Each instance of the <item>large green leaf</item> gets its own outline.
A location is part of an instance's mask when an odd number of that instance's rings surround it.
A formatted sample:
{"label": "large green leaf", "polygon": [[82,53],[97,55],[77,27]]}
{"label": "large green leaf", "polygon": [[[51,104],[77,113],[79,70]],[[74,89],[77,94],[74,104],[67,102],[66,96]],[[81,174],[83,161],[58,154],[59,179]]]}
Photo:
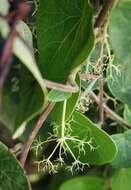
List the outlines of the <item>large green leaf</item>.
{"label": "large green leaf", "polygon": [[109,32],[110,41],[113,49],[115,53],[118,57],[119,58],[125,63],[129,62],[130,64],[131,58],[131,21],[131,1],[129,0],[120,0],[117,5],[114,9],[112,9],[110,17]]}
{"label": "large green leaf", "polygon": [[115,167],[120,168],[125,167],[123,168],[130,167],[131,167],[131,150],[130,152],[131,146],[131,130],[127,130],[127,131],[121,134],[118,134],[112,135],[112,137],[116,143],[118,148],[118,153],[115,159],[113,160],[112,165]]}
{"label": "large green leaf", "polygon": [[124,103],[128,105],[129,106],[131,106],[131,76],[130,74],[131,70],[131,66],[130,62],[126,64],[122,64],[122,62],[117,59],[115,59],[114,66],[116,66],[112,68],[112,79],[110,76],[109,69],[107,72],[107,83],[109,88],[113,95]]}
{"label": "large green leaf", "polygon": [[[79,99],[80,93],[80,91],[76,93],[73,93],[71,97],[67,100],[66,111],[65,119],[66,121],[70,118],[74,111],[76,106]],[[62,116],[63,102],[60,102],[56,104],[52,112],[52,116],[53,120],[56,124],[61,124]],[[81,82],[79,77],[77,74],[76,81],[76,82],[79,87],[80,90],[81,88]]]}
{"label": "large green leaf", "polygon": [[2,102],[0,108],[0,121],[1,121],[10,129],[12,133],[20,126],[26,121],[26,122],[33,118],[36,115],[40,113],[41,109],[43,109],[43,105],[44,99],[43,93],[38,83],[26,68],[21,65],[17,59],[16,61],[14,61],[11,69],[7,79],[4,87],[3,94]]}
{"label": "large green leaf", "polygon": [[15,157],[11,154],[6,146],[0,142],[0,189],[3,190],[30,190],[30,186],[26,177],[23,170],[18,162]]}
{"label": "large green leaf", "polygon": [[88,0],[74,0],[70,1],[64,0],[41,0],[37,15],[37,29],[36,27],[37,33],[38,44],[39,56],[39,66],[44,78],[54,81],[59,82],[66,82],[68,76],[72,70],[78,66],[83,63],[83,62],[88,56],[93,47],[94,41],[93,26],[92,28],[93,11],[91,6]]}
{"label": "large green leaf", "polygon": [[28,26],[22,21],[18,23],[17,29],[20,33],[24,40],[26,41],[27,45],[19,38],[15,38],[13,49],[14,53],[20,60],[30,72],[29,72],[24,68],[23,67],[18,71],[20,72],[19,77],[19,99],[18,108],[15,125],[15,128],[19,127],[23,122],[28,121],[36,115],[43,109],[45,101],[45,95],[46,91],[41,74],[36,64],[33,52],[33,47],[32,34]]}
{"label": "large green leaf", "polygon": [[119,170],[115,173],[115,174],[112,179],[112,190],[131,190],[131,168],[126,169],[124,168]]}
{"label": "large green leaf", "polygon": [[[15,54],[21,61],[21,63],[18,59],[14,58],[11,70],[6,82],[5,87],[3,94],[2,106],[0,108],[0,119],[6,126],[10,128],[12,132],[26,121],[28,121],[43,110],[45,101],[45,94],[46,92],[42,77],[34,59],[33,49],[32,34],[28,26],[22,21],[20,21],[17,26],[17,30],[18,30],[25,41],[26,41],[27,45],[20,38],[16,38],[14,43],[13,50]],[[15,88],[14,90],[14,86],[16,86]],[[22,64],[23,62],[24,66]]]}
{"label": "large green leaf", "polygon": [[[74,112],[71,119],[66,126],[65,135],[65,137],[69,137],[69,141],[67,138],[66,142],[68,145],[71,151],[75,156],[77,158],[83,163],[85,163],[99,165],[111,162],[115,157],[117,152],[117,148],[115,144],[108,134],[99,128],[92,122],[86,117],[78,112]],[[94,149],[90,149],[92,148],[87,144],[84,142],[88,142],[91,141],[91,144]],[[80,146],[80,144],[82,145],[83,142],[83,146]]]}
{"label": "large green leaf", "polygon": [[105,182],[102,178],[93,176],[82,176],[80,177],[79,177],[69,180],[62,184],[62,185],[59,190],[104,190],[105,188]]}

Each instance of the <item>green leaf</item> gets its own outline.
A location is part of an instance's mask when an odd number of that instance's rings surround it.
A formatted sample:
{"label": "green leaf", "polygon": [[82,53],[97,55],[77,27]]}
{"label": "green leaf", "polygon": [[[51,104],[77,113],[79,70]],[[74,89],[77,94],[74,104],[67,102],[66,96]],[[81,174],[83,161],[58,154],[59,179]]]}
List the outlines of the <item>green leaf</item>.
{"label": "green leaf", "polygon": [[10,7],[9,4],[8,0],[0,0],[0,15],[3,15],[4,16],[8,14],[9,8]]}
{"label": "green leaf", "polygon": [[51,90],[48,95],[47,98],[49,101],[56,102],[60,102],[70,98],[72,94],[73,93],[58,91],[60,90]]}
{"label": "green leaf", "polygon": [[62,184],[62,185],[59,190],[69,190],[67,189],[72,190],[104,190],[105,188],[105,182],[102,178],[93,176],[82,176],[80,177],[76,177],[78,178],[71,179]]}
{"label": "green leaf", "polygon": [[61,83],[66,82],[68,76],[72,70],[82,64],[88,56],[93,47],[94,43],[93,25],[92,20],[93,22],[93,10],[90,5],[88,0],[74,0],[70,1],[62,0],[61,1],[57,0],[50,0],[46,1],[41,0],[37,15],[37,28],[36,26],[38,43],[39,57],[39,66],[44,78]]}
{"label": "green leaf", "polygon": [[[66,121],[69,120],[69,119],[73,113],[77,104],[78,100],[79,100],[80,92],[80,91],[76,93],[73,93],[71,97],[67,100],[66,111],[65,119]],[[57,124],[61,124],[62,115],[63,103],[64,102],[60,103],[62,102],[58,103],[57,103],[54,108],[52,112],[52,117],[53,121]],[[79,87],[80,90],[81,88],[81,82],[78,74],[76,77],[76,82]]]}
{"label": "green leaf", "polygon": [[131,168],[125,169],[126,168],[121,168],[123,169],[118,170],[115,174],[112,179],[112,190],[131,190]]}
{"label": "green leaf", "polygon": [[14,53],[19,59],[27,68],[32,73],[34,77],[38,82],[42,90],[43,90],[43,91],[45,95],[46,91],[44,84],[43,79],[39,70],[35,61],[34,55],[33,54],[30,50],[29,48],[20,38],[16,37],[14,41],[13,47],[13,51]]}
{"label": "green leaf", "polygon": [[107,72],[107,83],[110,90],[113,95],[124,103],[128,105],[129,106],[131,106],[131,76],[130,74],[131,70],[131,66],[130,62],[126,64],[122,64],[122,62],[117,59],[115,59],[114,66],[112,69],[112,78],[110,77],[110,73],[108,69]]}
{"label": "green leaf", "polygon": [[117,5],[114,9],[112,9],[110,17],[109,32],[110,41],[113,49],[118,58],[119,58],[125,63],[129,62],[130,64],[131,56],[131,34],[130,36],[131,32],[131,1],[129,0],[120,0]]}
{"label": "green leaf", "polygon": [[124,110],[123,116],[124,114],[124,118],[127,122],[127,123],[131,125],[131,108],[129,108],[126,104]]}
{"label": "green leaf", "polygon": [[43,110],[44,106],[44,96],[42,91],[36,80],[34,78],[24,67],[20,72],[19,85],[20,86],[19,93],[19,100],[17,105],[18,105],[16,117],[15,122],[15,129],[16,129],[24,123],[29,121],[37,115]]}
{"label": "green leaf", "polygon": [[[72,151],[76,158],[80,158],[78,159],[83,163],[85,163],[99,165],[111,162],[115,157],[117,152],[117,148],[114,142],[109,136],[108,134],[99,128],[85,116],[77,112],[74,112],[74,113],[72,116],[71,120],[68,121],[67,129],[65,131],[65,136],[70,136],[70,140],[67,140],[67,143],[71,151]],[[91,144],[94,149],[90,149],[92,148],[87,144],[84,144],[84,151],[82,151],[77,140],[74,139],[77,138],[78,140],[85,141],[85,142],[89,141],[93,142]]]}
{"label": "green leaf", "polygon": [[15,157],[11,154],[6,146],[0,142],[0,189],[13,190],[30,190],[30,186],[26,177],[23,170],[18,162]]}
{"label": "green leaf", "polygon": [[[18,78],[19,82],[19,96],[18,109],[15,124],[15,128],[17,128],[21,125],[26,121],[27,122],[28,121],[38,114],[43,110],[45,105],[45,101],[46,89],[40,72],[37,66],[34,56],[33,49],[32,34],[28,26],[22,21],[20,21],[17,26],[17,29],[20,33],[24,40],[23,42],[19,37],[15,38],[13,46],[13,52],[30,72],[26,71],[26,69],[22,67],[19,70],[19,74]],[[25,41],[27,44],[23,43]]]}
{"label": "green leaf", "polygon": [[112,135],[112,137],[116,144],[118,148],[118,153],[115,159],[113,160],[112,165],[117,168],[122,168],[122,167],[126,168],[127,167],[131,167],[131,150],[130,152],[131,146],[131,130],[127,130],[127,131],[121,134],[118,134]]}
{"label": "green leaf", "polygon": [[0,121],[11,130],[12,134],[14,130],[16,116],[17,110],[17,105],[14,99],[13,93],[9,91],[8,87],[6,90],[4,88],[4,93],[2,101],[2,105],[0,107]]}
{"label": "green leaf", "polygon": [[44,98],[43,93],[38,83],[37,82],[27,69],[21,65],[17,59],[13,63],[12,67],[9,74],[4,87],[2,102],[0,108],[0,121],[1,121],[12,131],[10,132],[14,133],[16,129],[33,118],[41,112],[43,108],[44,102]]}
{"label": "green leaf", "polygon": [[[31,119],[37,115],[44,109],[45,103],[45,99],[46,89],[44,85],[43,79],[40,72],[38,68],[34,57],[33,48],[32,34],[27,24],[22,21],[19,21],[17,25],[17,29],[24,40],[18,37],[15,38],[13,46],[13,51],[14,53],[24,65],[23,67],[16,57],[13,61],[12,67],[8,78],[5,85],[3,96],[2,105],[0,109],[0,120],[13,132],[24,123],[29,121]],[[16,86],[15,88],[14,90],[14,86]],[[27,68],[28,70],[25,69]]]}

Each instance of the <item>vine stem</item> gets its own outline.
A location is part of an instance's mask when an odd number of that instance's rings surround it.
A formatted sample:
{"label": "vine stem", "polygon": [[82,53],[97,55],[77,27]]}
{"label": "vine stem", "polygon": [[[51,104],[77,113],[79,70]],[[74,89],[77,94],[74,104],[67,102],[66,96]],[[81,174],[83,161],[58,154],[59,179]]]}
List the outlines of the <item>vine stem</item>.
{"label": "vine stem", "polygon": [[105,0],[104,6],[103,7],[96,20],[95,24],[95,28],[99,28],[104,22],[108,14],[108,12],[111,7],[114,2],[115,4],[115,0]]}
{"label": "vine stem", "polygon": [[58,83],[44,79],[43,80],[44,84],[47,88],[52,89],[59,90],[65,92],[70,92],[75,93],[79,91],[79,87],[77,85],[75,86],[67,85],[59,83]]}
{"label": "vine stem", "polygon": [[[131,125],[129,124],[121,117],[113,111],[104,103],[103,102],[103,106],[104,110],[111,119],[116,121],[118,123],[123,126],[123,125],[128,127],[131,128]],[[99,106],[99,99],[95,94],[94,92],[90,91],[88,93],[91,99],[94,100]]]}
{"label": "vine stem", "polygon": [[100,83],[99,99],[99,108],[100,112],[99,110],[100,123],[101,129],[104,123],[104,108],[103,103],[104,89],[104,83],[103,74],[102,72],[102,77],[99,79]]}
{"label": "vine stem", "polygon": [[99,0],[94,0],[95,7],[97,14],[99,11],[100,4]]}
{"label": "vine stem", "polygon": [[30,134],[27,140],[27,141],[24,146],[23,149],[20,159],[20,162],[23,167],[24,167],[29,151],[32,144],[35,138],[39,131],[42,126],[43,122],[45,121],[47,117],[54,107],[55,103],[50,102],[50,104],[49,102],[46,108],[43,112],[38,119],[34,128]]}

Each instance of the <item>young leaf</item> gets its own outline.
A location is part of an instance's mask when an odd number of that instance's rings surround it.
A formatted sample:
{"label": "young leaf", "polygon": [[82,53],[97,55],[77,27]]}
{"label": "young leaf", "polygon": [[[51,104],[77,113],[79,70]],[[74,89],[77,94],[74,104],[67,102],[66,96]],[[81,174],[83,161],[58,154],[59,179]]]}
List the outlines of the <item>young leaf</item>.
{"label": "young leaf", "polygon": [[131,188],[131,168],[127,168],[129,169],[121,168],[123,169],[118,170],[115,174],[112,179],[112,190],[124,190],[122,189],[126,190],[130,190]]}
{"label": "young leaf", "polygon": [[23,170],[18,162],[15,157],[11,154],[6,146],[0,142],[0,187],[1,189],[12,190],[30,190],[30,186],[26,177]]}
{"label": "young leaf", "polygon": [[130,33],[131,29],[131,1],[129,0],[120,0],[117,5],[114,9],[112,9],[110,17],[109,32],[110,41],[113,49],[118,58],[124,63],[130,63],[131,57],[131,37]]}
{"label": "young leaf", "polygon": [[118,153],[115,159],[113,160],[112,165],[117,168],[122,168],[122,167],[126,168],[127,167],[131,167],[131,151],[130,153],[131,145],[131,130],[127,130],[127,131],[121,134],[118,134],[112,135],[112,137],[116,144],[118,148]]}
{"label": "young leaf", "polygon": [[62,83],[66,82],[67,78],[71,71],[80,65],[88,56],[93,47],[94,43],[93,25],[92,20],[93,22],[93,10],[88,0],[74,0],[70,1],[60,0],[50,0],[46,1],[41,0],[40,3],[37,14],[37,25],[36,29],[37,31],[38,45],[39,55],[39,66],[40,70],[45,78],[53,81]]}
{"label": "young leaf", "polygon": [[68,92],[64,92],[56,90],[51,90],[48,95],[47,98],[49,101],[56,102],[60,102],[70,98],[72,94]]}
{"label": "young leaf", "polygon": [[91,176],[83,176],[75,178],[74,178],[67,181],[62,184],[59,190],[69,190],[67,189],[72,190],[105,190],[105,183],[104,179],[100,178],[101,177]]}

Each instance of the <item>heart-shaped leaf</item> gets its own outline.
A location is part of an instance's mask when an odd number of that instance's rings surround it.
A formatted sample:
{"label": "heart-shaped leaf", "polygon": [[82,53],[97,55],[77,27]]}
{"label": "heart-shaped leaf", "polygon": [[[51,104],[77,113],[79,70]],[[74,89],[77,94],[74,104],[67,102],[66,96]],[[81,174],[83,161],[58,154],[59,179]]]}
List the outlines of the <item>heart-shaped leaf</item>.
{"label": "heart-shaped leaf", "polygon": [[[3,122],[5,124],[13,131],[21,125],[26,121],[28,121],[42,111],[44,107],[45,103],[45,99],[46,89],[44,85],[43,79],[37,66],[34,58],[32,42],[32,34],[28,26],[22,21],[20,21],[17,26],[17,29],[27,44],[20,38],[16,37],[14,42],[13,47],[14,54],[21,60],[21,63],[16,59],[13,60],[12,69],[11,67],[10,73],[6,82],[4,92],[1,109],[0,112],[2,113],[0,117],[0,118]],[[23,62],[24,66],[21,64]]]}
{"label": "heart-shaped leaf", "polygon": [[92,25],[93,17],[93,10],[88,0],[74,0],[70,1],[60,0],[52,0],[44,1],[46,0],[41,0],[38,10],[37,17],[37,28],[36,26],[38,43],[39,57],[39,68],[42,73],[44,78],[61,83],[66,82],[68,76],[72,70],[80,65],[88,56],[93,47],[94,43],[93,24]]}
{"label": "heart-shaped leaf", "polygon": [[[86,117],[78,112],[74,112],[71,119],[67,122],[66,123],[65,127],[64,134],[66,141],[65,145],[70,154],[81,162],[83,163],[99,165],[111,162],[115,157],[117,152],[117,148],[114,142],[108,134],[99,128],[92,122]],[[58,128],[57,133],[58,131],[57,135],[60,136],[62,133],[63,126],[62,125]]]}

